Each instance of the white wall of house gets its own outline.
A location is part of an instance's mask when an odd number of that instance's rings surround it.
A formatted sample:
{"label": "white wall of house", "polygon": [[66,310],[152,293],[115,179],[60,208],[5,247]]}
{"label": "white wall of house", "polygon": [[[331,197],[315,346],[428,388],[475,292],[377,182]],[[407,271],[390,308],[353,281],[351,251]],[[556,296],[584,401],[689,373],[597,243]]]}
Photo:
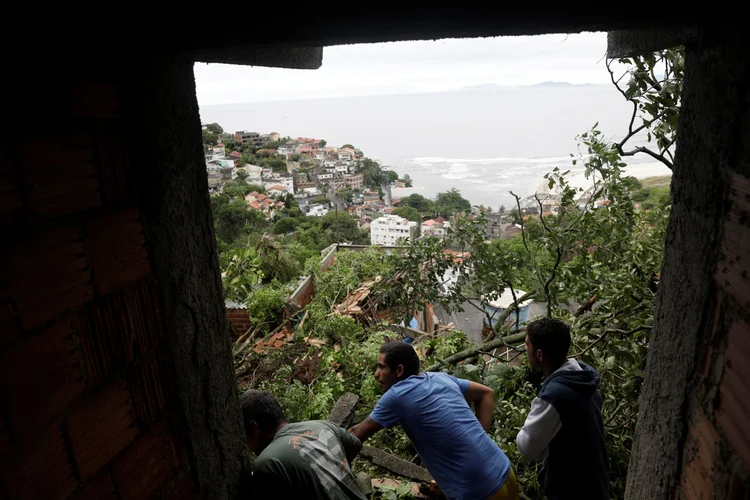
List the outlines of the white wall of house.
{"label": "white wall of house", "polygon": [[309,210],[308,215],[310,216],[321,217],[327,214],[329,210],[328,207],[321,204],[314,204],[309,206]]}
{"label": "white wall of house", "polygon": [[373,220],[370,226],[371,236],[371,244],[375,245],[394,246],[401,239],[409,240],[413,239],[417,227],[417,223],[395,215],[387,215]]}

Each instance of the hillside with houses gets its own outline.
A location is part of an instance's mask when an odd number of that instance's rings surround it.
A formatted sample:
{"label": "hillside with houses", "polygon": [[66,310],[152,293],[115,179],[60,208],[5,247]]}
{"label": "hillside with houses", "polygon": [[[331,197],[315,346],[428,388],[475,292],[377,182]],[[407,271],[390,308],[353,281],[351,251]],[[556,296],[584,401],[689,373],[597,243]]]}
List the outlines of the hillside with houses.
{"label": "hillside with houses", "polygon": [[283,217],[323,217],[331,211],[349,215],[362,231],[369,233],[371,245],[391,246],[421,237],[445,238],[450,226],[450,218],[459,212],[482,211],[488,218],[486,235],[489,239],[512,237],[521,229],[513,221],[513,213],[493,212],[483,207],[473,207],[455,191],[444,193],[446,200],[442,204],[415,194],[395,200],[390,193],[392,188],[413,186],[408,175],[400,179],[396,173],[364,155],[361,150],[350,144],[331,146],[326,140],[306,137],[283,137],[277,132],[263,133],[244,131],[225,133],[217,123],[204,126],[204,143],[209,192],[213,195],[224,194],[231,198],[241,197],[247,203],[247,210],[258,212],[264,219],[279,229],[294,229],[296,222],[288,221],[276,224]]}

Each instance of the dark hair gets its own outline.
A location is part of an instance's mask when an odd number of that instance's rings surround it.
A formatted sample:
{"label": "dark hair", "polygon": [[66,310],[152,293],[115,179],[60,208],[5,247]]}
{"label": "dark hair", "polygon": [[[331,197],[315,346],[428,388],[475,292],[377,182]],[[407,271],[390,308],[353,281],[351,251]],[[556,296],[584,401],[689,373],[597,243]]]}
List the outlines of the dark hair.
{"label": "dark hair", "polygon": [[391,341],[386,343],[380,348],[380,353],[385,354],[384,358],[387,365],[395,372],[399,364],[404,366],[404,379],[412,375],[417,375],[419,372],[419,359],[417,353],[411,345],[401,341]]}
{"label": "dark hair", "polygon": [[554,365],[561,365],[566,361],[571,342],[570,329],[568,325],[558,319],[545,317],[527,324],[527,334],[534,349],[540,349],[545,355],[549,357]]}
{"label": "dark hair", "polygon": [[240,401],[246,435],[250,427],[250,422],[256,422],[259,427],[263,430],[273,430],[281,423],[287,421],[276,398],[267,392],[252,389],[247,391],[240,396]]}

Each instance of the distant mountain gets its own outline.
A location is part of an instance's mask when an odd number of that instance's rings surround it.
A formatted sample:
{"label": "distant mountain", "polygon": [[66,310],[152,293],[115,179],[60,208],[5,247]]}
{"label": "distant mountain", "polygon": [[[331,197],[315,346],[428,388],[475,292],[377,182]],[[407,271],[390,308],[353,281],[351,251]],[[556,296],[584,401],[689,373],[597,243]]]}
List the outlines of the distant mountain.
{"label": "distant mountain", "polygon": [[569,82],[564,82],[547,81],[536,84],[530,86],[537,87],[562,87],[583,86],[590,86],[593,84],[573,84]]}

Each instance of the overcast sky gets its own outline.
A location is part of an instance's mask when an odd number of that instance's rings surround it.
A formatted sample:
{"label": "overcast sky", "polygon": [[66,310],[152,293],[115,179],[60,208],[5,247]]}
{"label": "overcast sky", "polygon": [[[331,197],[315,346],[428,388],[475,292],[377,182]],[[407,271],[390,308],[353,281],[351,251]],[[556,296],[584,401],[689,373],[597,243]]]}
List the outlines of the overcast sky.
{"label": "overcast sky", "polygon": [[367,44],[325,47],[322,67],[317,70],[297,70],[199,63],[194,66],[199,105],[337,97],[431,92],[459,89],[468,86],[492,83],[504,86],[529,85],[547,81],[600,84],[608,83],[608,74],[603,67],[607,33],[586,33],[575,35],[560,34],[529,37],[509,37]]}

